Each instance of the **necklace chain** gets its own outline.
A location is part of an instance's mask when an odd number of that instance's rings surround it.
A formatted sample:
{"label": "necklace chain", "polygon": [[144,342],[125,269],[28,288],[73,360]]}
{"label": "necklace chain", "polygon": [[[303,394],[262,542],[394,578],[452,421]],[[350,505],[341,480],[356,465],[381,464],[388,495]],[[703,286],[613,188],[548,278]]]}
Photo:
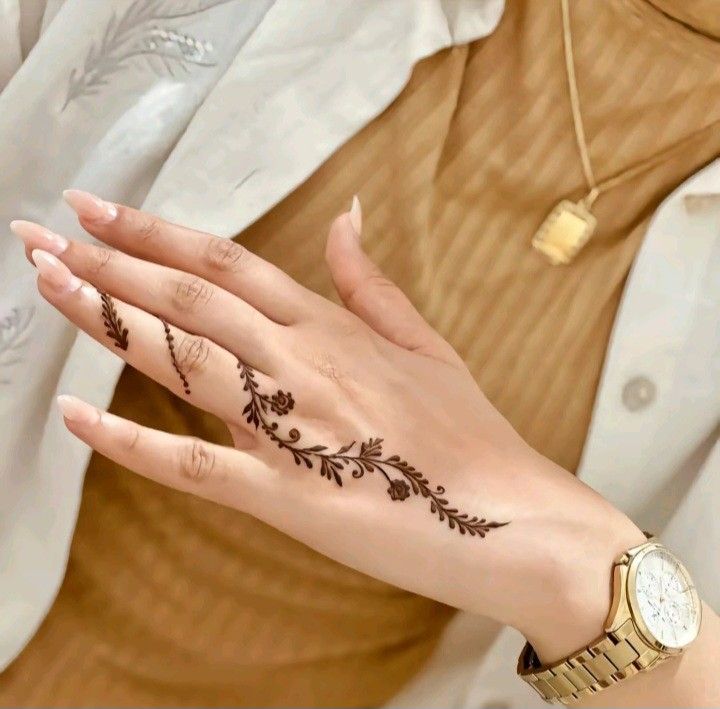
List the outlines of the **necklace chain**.
{"label": "necklace chain", "polygon": [[[589,191],[582,201],[586,208],[590,209],[598,196],[620,184],[627,182],[659,165],[680,149],[694,142],[697,137],[697,132],[688,135],[652,156],[598,183],[592,167],[581,110],[575,65],[569,4],[569,0],[560,0],[562,15],[563,44],[574,130],[583,170]],[[715,125],[718,121],[713,121],[708,127]]]}
{"label": "necklace chain", "polygon": [[597,226],[597,220],[592,211],[593,204],[599,196],[617,186],[628,182],[661,164],[685,147],[690,145],[709,128],[715,126],[720,121],[716,120],[701,130],[686,136],[672,145],[637,163],[599,182],[596,179],[591,160],[581,110],[574,55],[569,0],[560,0],[562,23],[563,47],[575,138],[588,191],[577,203],[564,199],[557,204],[538,228],[532,240],[533,247],[545,255],[554,265],[570,263],[591,237]]}

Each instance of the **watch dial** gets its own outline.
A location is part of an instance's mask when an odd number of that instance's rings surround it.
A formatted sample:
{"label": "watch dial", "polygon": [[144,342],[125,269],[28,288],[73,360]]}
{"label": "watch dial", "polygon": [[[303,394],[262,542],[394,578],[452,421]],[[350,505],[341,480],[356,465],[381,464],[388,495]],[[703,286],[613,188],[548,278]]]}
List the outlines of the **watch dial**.
{"label": "watch dial", "polygon": [[664,549],[658,548],[650,551],[641,559],[637,569],[636,582],[636,597],[638,608],[645,624],[656,640],[669,648],[681,648],[692,642],[698,634],[700,623],[700,612],[692,581],[687,571],[674,556]]}

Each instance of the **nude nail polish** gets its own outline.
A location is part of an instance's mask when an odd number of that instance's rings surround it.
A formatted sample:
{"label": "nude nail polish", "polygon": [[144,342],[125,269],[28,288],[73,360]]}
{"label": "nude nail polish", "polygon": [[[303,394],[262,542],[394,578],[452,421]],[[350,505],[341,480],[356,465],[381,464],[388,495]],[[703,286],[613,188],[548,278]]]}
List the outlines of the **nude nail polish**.
{"label": "nude nail polish", "polygon": [[68,204],[80,217],[98,224],[106,224],[114,220],[118,214],[117,206],[85,191],[73,189],[68,189],[63,192],[63,197]]}
{"label": "nude nail polish", "polygon": [[32,258],[42,278],[56,291],[69,293],[77,290],[82,286],[82,281],[78,278],[58,259],[53,255],[45,251],[35,248],[32,252]]}
{"label": "nude nail polish", "polygon": [[36,223],[23,220],[13,220],[10,224],[10,228],[13,233],[22,239],[27,247],[39,248],[56,256],[60,255],[68,248],[69,242],[63,237]]}
{"label": "nude nail polish", "polygon": [[351,224],[358,238],[358,240],[362,232],[362,211],[360,202],[358,196],[354,194],[352,201],[351,208],[349,212],[349,216]]}
{"label": "nude nail polish", "polygon": [[61,395],[57,397],[57,403],[63,417],[67,420],[75,423],[84,424],[89,424],[97,422],[100,416],[98,410],[91,405],[73,396],[67,395]]}

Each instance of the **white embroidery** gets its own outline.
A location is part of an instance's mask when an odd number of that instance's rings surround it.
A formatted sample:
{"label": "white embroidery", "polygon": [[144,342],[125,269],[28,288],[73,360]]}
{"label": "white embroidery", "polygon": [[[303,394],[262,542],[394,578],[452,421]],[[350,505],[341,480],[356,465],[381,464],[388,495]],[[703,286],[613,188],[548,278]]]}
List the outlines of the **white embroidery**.
{"label": "white embroidery", "polygon": [[0,319],[0,385],[10,384],[10,380],[2,376],[5,370],[22,361],[20,351],[27,341],[29,333],[29,326],[34,314],[34,307],[20,308],[16,307],[12,309],[8,315]]}
{"label": "white embroidery", "polygon": [[214,47],[211,43],[167,27],[169,21],[190,17],[235,0],[135,0],[120,17],[113,13],[100,43],[93,43],[87,55],[82,69],[73,69],[70,75],[67,94],[62,110],[79,97],[94,95],[109,83],[110,78],[125,68],[128,61],[140,57],[145,59],[150,69],[158,76],[169,75],[175,78],[178,70],[189,74],[191,66],[210,67],[216,65]]}

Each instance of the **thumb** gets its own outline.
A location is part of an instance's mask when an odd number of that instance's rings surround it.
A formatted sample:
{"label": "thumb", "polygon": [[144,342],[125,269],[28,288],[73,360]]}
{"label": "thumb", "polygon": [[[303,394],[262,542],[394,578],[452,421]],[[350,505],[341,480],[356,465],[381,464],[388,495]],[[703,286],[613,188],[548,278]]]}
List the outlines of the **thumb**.
{"label": "thumb", "polygon": [[426,322],[399,288],[383,274],[362,250],[360,238],[362,218],[359,200],[355,195],[350,212],[338,216],[331,226],[326,248],[326,259],[337,291],[345,306],[379,334],[394,343],[406,349],[448,360],[450,351],[456,356],[450,347]]}

